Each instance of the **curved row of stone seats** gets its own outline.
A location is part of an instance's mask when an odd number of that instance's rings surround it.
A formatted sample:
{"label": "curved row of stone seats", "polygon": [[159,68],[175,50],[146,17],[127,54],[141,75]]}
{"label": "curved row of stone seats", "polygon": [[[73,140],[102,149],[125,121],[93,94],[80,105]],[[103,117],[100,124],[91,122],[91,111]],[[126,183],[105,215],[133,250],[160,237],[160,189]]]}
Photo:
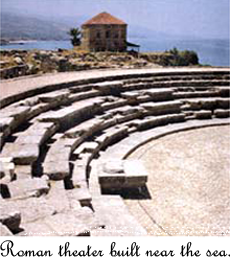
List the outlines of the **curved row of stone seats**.
{"label": "curved row of stone seats", "polygon": [[[26,117],[27,120],[32,117],[38,114],[54,108],[59,105],[72,102],[101,94],[91,88],[99,88],[103,93],[103,87],[109,84],[107,83],[99,83],[99,85],[95,84],[79,86],[75,87],[71,87],[67,90],[62,90],[51,92],[52,93],[38,95],[22,102],[19,102],[19,105],[25,105],[20,109],[24,110],[31,108],[29,115],[25,110]],[[14,107],[12,107],[13,113],[5,113],[4,109],[1,116],[4,120],[2,118],[1,128],[8,128],[8,130],[4,132],[4,137],[7,137],[12,131],[14,129],[23,122],[17,115],[14,115],[15,111]],[[105,91],[113,91],[112,88],[116,93],[119,89],[119,93],[123,89],[121,88],[136,89],[138,84],[134,84],[134,86],[127,81],[123,80],[124,86],[122,86],[122,81],[118,82],[112,82],[108,85],[112,85],[110,88],[107,86]],[[138,85],[138,89],[146,88],[152,88],[157,86],[153,82],[149,81],[148,85],[144,84],[145,85]],[[202,81],[202,80],[198,83],[202,83],[202,86],[210,85],[210,81]],[[223,80],[219,83],[223,85],[228,85],[228,80]],[[71,95],[72,91],[74,94],[76,90],[76,92],[88,91],[88,93],[79,93]],[[17,123],[12,121],[12,117],[17,117]],[[166,87],[171,87],[170,82],[166,82]],[[178,85],[179,83],[177,80],[176,82],[171,82],[175,85]],[[196,82],[193,81],[191,82],[197,86]],[[20,115],[23,115],[23,113],[19,111]],[[219,82],[215,82],[216,85]],[[19,109],[17,106],[17,110]],[[29,107],[24,106],[26,105]]]}
{"label": "curved row of stone seats", "polygon": [[[81,114],[81,103],[76,103],[76,105],[80,112],[76,111],[75,107],[68,107],[56,112],[49,112],[44,114],[43,113],[41,117],[38,117],[38,120],[45,121],[57,122],[62,124],[63,125],[68,128],[70,124],[74,121],[73,119],[76,115],[76,113],[79,114],[79,118],[82,118],[84,113],[89,110],[89,117],[92,112],[90,109],[91,107],[92,109],[91,105],[89,107],[85,106],[87,103],[91,104],[91,99],[86,101],[82,102],[83,109]],[[154,98],[154,92],[158,96],[166,99],[170,99],[172,95],[172,93],[173,92],[162,89],[162,93],[160,90],[154,90],[148,91],[143,94],[149,94],[147,95],[151,97],[153,96]],[[148,104],[152,107],[154,107],[158,108],[159,106],[159,111],[167,112],[163,110],[164,104]],[[224,103],[224,108],[225,108],[229,105],[228,100],[219,100],[221,104]],[[170,108],[169,106],[168,111],[168,113],[172,113],[177,112],[179,111],[179,107],[174,111],[171,106]],[[149,110],[155,110],[155,112],[154,112],[148,113],[150,114],[148,115],[153,114],[158,110],[150,108]],[[49,100],[50,96],[46,94],[46,96],[41,98],[48,98]],[[129,95],[123,97],[127,97],[128,102],[130,97]],[[203,104],[207,104],[209,101],[204,101]],[[121,101],[122,106],[125,102],[126,101]],[[103,102],[99,98],[99,103]],[[216,101],[211,101],[209,102],[214,103],[216,102]],[[166,104],[167,106],[171,104]],[[222,108],[221,106],[218,108]],[[105,84],[102,85],[105,86]],[[117,84],[116,82],[115,85]],[[179,102],[177,105],[178,106]],[[66,123],[69,122],[71,123]]]}
{"label": "curved row of stone seats", "polygon": [[[37,159],[38,155],[38,151],[37,146],[32,146],[35,148],[29,150],[29,148],[32,148],[31,143],[29,142],[30,144],[26,144],[26,141],[22,142],[23,143],[20,142],[12,144],[8,144],[8,155],[5,151],[5,156],[7,156],[11,154],[16,154],[15,158],[15,162],[18,164],[22,163],[23,164],[24,164],[35,161]],[[148,125],[150,126],[159,123],[159,119],[148,119],[147,117],[147,120],[142,122],[143,123],[139,123],[138,129],[145,129]],[[202,112],[197,112],[197,114],[195,118],[202,119],[209,118],[212,116],[206,111]],[[122,120],[127,121],[125,120],[130,120],[136,117],[139,117],[139,115],[135,114],[122,119],[118,119],[118,123],[122,122]],[[220,112],[221,117],[226,117],[229,113],[228,111]],[[178,121],[184,120],[184,116],[175,116],[174,121],[175,119]],[[160,119],[160,122],[170,122],[170,120],[166,117],[167,118]],[[67,165],[65,168],[66,170],[64,176],[69,172],[68,167]],[[55,161],[58,159],[56,158],[50,160],[50,162]],[[24,147],[27,149],[21,150],[19,149],[22,148]],[[113,119],[109,121],[116,123]],[[33,140],[33,135],[32,138],[27,138],[31,140]],[[73,148],[70,149],[71,153],[74,148]],[[172,110],[168,112],[169,113],[173,112],[172,111]],[[12,153],[10,152],[13,150],[15,151]],[[19,155],[19,157],[17,157],[17,152]],[[9,147],[13,147],[10,150]],[[62,158],[60,161],[64,161]],[[227,104],[226,101],[225,99],[225,104]],[[67,162],[64,164],[68,164]],[[32,145],[36,145],[36,142],[35,144]],[[76,145],[78,144],[77,142]],[[50,169],[52,168],[51,166]]]}
{"label": "curved row of stone seats", "polygon": [[[105,132],[94,140],[99,143],[101,149],[120,137],[127,134],[128,130],[127,126],[118,127],[117,125],[124,122],[135,118],[144,117],[150,114],[154,114],[154,112],[150,112],[141,107],[137,107],[126,106],[119,109],[115,109],[107,110],[107,116],[103,115],[85,122],[65,132],[63,137],[58,140],[52,145],[48,152],[44,162],[44,172],[52,178],[58,179],[63,178],[67,176],[69,171],[68,158],[70,158],[72,152],[76,147],[80,145],[88,138],[94,136],[95,133],[103,131]],[[157,103],[155,114],[164,113],[180,112],[180,103],[173,101],[171,102],[166,102],[162,104]],[[61,162],[61,167],[55,167],[55,162]],[[182,115],[180,120],[184,118]],[[159,112],[160,108],[163,110]],[[103,119],[100,117],[104,117]],[[108,130],[104,130],[108,128]],[[54,174],[52,173],[57,172]]]}
{"label": "curved row of stone seats", "polygon": [[[230,123],[229,119],[217,119],[219,118],[211,120],[192,120],[184,122],[179,122],[175,124],[165,125],[151,128],[143,132],[141,131],[137,131],[132,133],[125,138],[116,143],[111,146],[107,147],[106,151],[101,151],[99,157],[93,159],[90,163],[91,168],[89,182],[89,188],[93,198],[96,197],[97,199],[103,197],[105,200],[107,196],[102,194],[101,187],[99,183],[98,177],[100,172],[100,167],[101,163],[116,159],[117,161],[127,159],[130,154],[136,149],[142,145],[150,141],[164,136],[170,134],[182,131],[194,129],[204,127],[216,126],[221,125],[229,125]],[[103,217],[103,212],[99,210],[98,214],[102,214]],[[94,198],[92,204],[94,207]]]}
{"label": "curved row of stone seats", "polygon": [[[193,118],[186,118],[185,114],[181,113],[182,101],[174,100],[172,89],[167,89],[163,88],[150,90],[148,86],[144,92],[133,90],[127,92],[127,89],[123,88],[121,82],[115,82],[119,91],[111,83],[108,84],[109,92],[105,87],[107,83],[100,84],[96,84],[95,90],[88,86],[82,89],[90,91],[91,98],[96,97],[89,101],[75,102],[78,100],[87,99],[87,95],[76,89],[66,96],[65,95],[60,98],[60,102],[65,105],[70,105],[69,109],[64,108],[57,104],[52,106],[53,111],[45,113],[39,113],[30,122],[32,126],[27,127],[24,132],[16,133],[17,138],[15,142],[11,142],[11,144],[17,143],[27,144],[26,137],[27,133],[33,136],[33,124],[48,124],[52,125],[52,131],[45,131],[34,144],[40,148],[44,145],[52,138],[57,141],[50,144],[50,148],[45,156],[43,165],[45,170],[48,162],[54,165],[50,171],[50,175],[51,179],[64,179],[61,191],[65,194],[71,194],[73,201],[79,201],[82,206],[91,206],[91,197],[88,190],[88,179],[93,177],[91,169],[95,170],[91,161],[110,145],[128,136],[135,131],[181,121]],[[217,99],[211,107],[214,110],[212,116],[228,111],[228,99]],[[41,227],[41,231],[47,229],[47,224],[43,219],[33,223],[25,222],[28,230],[36,231],[36,225]],[[66,165],[66,174],[59,176],[52,176],[54,167],[58,167],[57,161],[62,165]],[[55,100],[55,96],[52,92],[42,97],[41,101],[50,104],[54,104]],[[134,223],[131,216],[123,210],[126,217],[126,225],[129,221]],[[55,185],[49,181],[51,188],[45,198],[49,197],[49,193],[55,190]],[[114,198],[115,204],[122,205],[120,198]],[[105,219],[104,222],[107,226],[112,222]],[[75,95],[70,102],[67,97],[71,97],[72,93]],[[102,212],[103,205],[101,204],[97,209]],[[49,228],[50,232],[55,232],[55,228]],[[56,218],[62,220],[63,215],[60,215]],[[154,101],[154,106],[148,103],[149,101]],[[96,105],[91,102],[97,100]],[[171,109],[167,109],[167,105],[171,106]],[[115,223],[121,224],[121,220]],[[35,160],[41,155],[37,155]],[[12,199],[7,199],[9,203]],[[17,181],[14,183],[17,187]],[[70,108],[74,105],[74,109]],[[60,133],[54,134],[59,131]]]}
{"label": "curved row of stone seats", "polygon": [[[119,139],[119,136],[123,137],[128,134],[127,126],[122,127],[118,127],[119,121],[112,117],[109,125],[106,122],[97,124],[92,124],[93,120],[89,125],[89,129],[81,130],[83,124],[79,126],[79,125],[73,129],[71,129],[66,132],[67,136],[77,138],[72,140],[67,138],[62,139],[64,144],[63,149],[56,148],[53,145],[54,149],[53,155],[57,154],[57,151],[60,150],[66,151],[65,157],[60,154],[60,161],[64,161],[68,158],[70,158],[71,152],[74,149],[72,144],[76,144],[74,146],[82,144],[82,147],[78,148],[78,152],[74,153],[79,155],[79,151],[84,151],[85,144],[83,143],[85,138],[89,137],[93,135],[92,126],[95,126],[94,131],[100,131],[105,129],[105,126],[110,127],[110,128],[101,135],[95,139],[96,143],[99,143],[99,147],[94,145],[96,152],[100,148],[102,149],[110,144],[115,140]],[[166,105],[167,109],[167,102],[162,103],[164,104],[159,103],[156,110],[155,115],[161,114],[166,112],[166,115],[143,119],[136,120],[132,122],[128,126],[134,127],[135,125],[136,130],[141,130],[155,126],[166,124],[174,122],[180,122],[185,120],[185,114],[170,114],[173,112],[180,112],[180,103],[176,102],[172,103],[169,103],[169,105],[176,105],[176,110],[171,109],[171,110],[164,109]],[[69,170],[68,169],[68,162],[66,162],[66,168],[65,174],[63,174],[62,178],[68,175]],[[83,138],[79,137],[79,133],[86,134]],[[111,126],[116,124],[113,130]],[[64,146],[68,146],[68,149],[64,149]],[[136,114],[136,118],[140,116],[139,114]],[[149,115],[149,112],[145,112],[146,115]],[[159,106],[160,105],[161,110],[159,113]],[[52,161],[59,161],[54,157],[55,159]],[[85,149],[88,153],[89,148]],[[132,110],[137,111],[133,107]],[[61,157],[66,158],[63,160],[61,158]],[[127,122],[128,120],[131,118],[127,118]],[[152,110],[150,113],[153,114]],[[86,125],[89,123],[87,121]],[[78,136],[78,138],[75,137]],[[59,176],[59,174],[56,175]]]}

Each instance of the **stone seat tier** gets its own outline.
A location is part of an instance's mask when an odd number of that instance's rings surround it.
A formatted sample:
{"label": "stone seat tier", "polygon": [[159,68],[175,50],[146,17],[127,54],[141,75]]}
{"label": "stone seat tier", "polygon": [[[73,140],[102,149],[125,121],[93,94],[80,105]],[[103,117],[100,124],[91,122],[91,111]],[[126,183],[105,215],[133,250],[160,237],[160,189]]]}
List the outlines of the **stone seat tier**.
{"label": "stone seat tier", "polygon": [[191,87],[200,88],[198,87],[206,88],[204,87],[208,88],[216,86],[223,86],[228,87],[229,85],[229,80],[211,80],[213,81],[205,80],[201,80],[185,81],[182,80],[178,81],[166,81],[158,82],[140,83],[136,83],[124,85],[123,89],[121,90],[125,89],[128,91],[132,90],[136,90],[156,88],[164,88],[183,87]]}
{"label": "stone seat tier", "polygon": [[202,109],[206,110],[213,110],[218,108],[223,109],[229,109],[230,101],[230,99],[228,98],[189,98],[187,99],[182,99],[181,102],[183,103],[183,107],[182,105],[181,108],[183,111],[186,110],[198,110]]}
{"label": "stone seat tier", "polygon": [[[95,104],[95,98],[92,102],[92,100],[93,99],[85,101],[79,102],[76,103],[76,107],[79,109],[77,113],[75,110],[75,106],[74,104],[73,107],[68,107],[63,109],[63,110],[55,112],[49,112],[41,115],[38,119],[38,120],[45,121],[49,121],[62,122],[62,124],[66,124],[67,121],[71,121],[72,117],[76,119],[76,114],[80,115],[82,118],[82,114],[89,110],[93,107],[91,103]],[[171,95],[172,91],[165,90],[161,90],[153,89],[155,90],[146,91],[145,94],[152,96],[156,93],[157,95],[161,95],[166,93],[166,95]],[[26,152],[25,155],[23,152],[20,156],[24,156],[30,158],[27,160],[31,160],[31,158],[35,158],[31,161],[35,161],[38,156],[39,150],[37,147],[34,150],[34,155],[36,156],[31,155]],[[226,100],[221,100],[221,99],[216,103],[220,104],[220,108],[228,108],[228,104],[226,104]],[[50,96],[47,94],[44,98],[48,98],[48,100],[43,100],[49,102],[50,101],[49,97],[52,101],[52,95]],[[66,97],[66,93],[61,92],[60,94],[59,92],[60,97]],[[178,111],[172,111],[172,107],[170,107],[171,113],[178,112],[179,107],[175,109]],[[24,140],[31,140],[33,143],[32,139],[34,138],[24,137]],[[15,151],[16,151],[20,150],[20,146],[18,147],[14,146],[16,147]],[[102,102],[100,98],[98,98],[96,102],[99,100],[99,104]],[[211,103],[209,102],[213,103],[214,102],[205,101],[204,104]],[[160,109],[161,111],[164,110],[161,104]],[[127,119],[132,119],[136,117],[134,116]],[[122,100],[121,105],[123,105],[124,104]],[[121,117],[120,122],[122,122],[123,118],[122,119]],[[151,106],[156,106],[153,104],[151,104]],[[52,116],[48,116],[52,113]],[[23,141],[21,142],[24,145]],[[23,137],[19,138],[23,139]],[[86,105],[91,104],[88,106]],[[26,142],[29,143],[29,141]],[[154,109],[149,109],[152,110]]]}
{"label": "stone seat tier", "polygon": [[230,78],[229,73],[227,74],[211,74],[209,75],[205,74],[191,75],[193,76],[185,75],[179,75],[163,76],[159,76],[157,75],[153,77],[147,78],[140,78],[125,80],[124,81],[125,84],[139,83],[143,82],[144,83],[154,82],[161,81],[166,81],[179,80],[184,79],[182,80],[187,81],[197,79],[207,80],[220,79],[229,80]]}
{"label": "stone seat tier", "polygon": [[[90,85],[72,87],[72,89],[78,89],[78,94],[71,94],[71,88],[67,90],[64,89],[51,92],[44,94],[40,94],[38,95],[19,102],[12,106],[12,105],[7,108],[8,112],[3,110],[2,111],[1,125],[1,129],[5,129],[4,133],[2,137],[2,141],[19,125],[23,123],[27,120],[56,107],[65,104],[69,104],[73,102],[92,97],[95,97],[104,94],[99,91],[91,89],[96,85]],[[131,90],[133,89],[132,85],[130,86],[120,87],[122,86],[122,82],[115,83],[111,82],[101,83],[102,87],[107,89],[106,91],[111,89],[110,87],[111,85],[117,87],[119,84],[119,91],[128,91],[125,89],[129,88]],[[17,115],[17,120],[13,120],[10,118],[14,116],[15,111],[19,111],[19,113],[17,113],[22,115],[22,119]],[[156,85],[149,85],[143,84],[145,85],[139,85],[140,86],[137,88],[141,89],[154,87]],[[26,108],[30,109],[30,113],[25,113],[27,117],[23,118],[23,113],[19,110],[25,110]],[[134,90],[138,86],[135,83]],[[12,113],[9,113],[9,109],[11,109]],[[204,81],[204,83],[207,88],[207,84]],[[86,93],[81,93],[82,91],[86,91]],[[179,84],[177,81],[173,83]]]}
{"label": "stone seat tier", "polygon": [[180,91],[173,93],[173,97],[176,99],[189,98],[206,97],[217,97],[221,96],[221,94],[219,90],[212,90],[210,91],[194,91],[190,92],[186,91],[184,92]]}
{"label": "stone seat tier", "polygon": [[[111,146],[106,149],[105,152],[101,153],[100,156],[97,160],[93,160],[92,163],[95,161],[104,161],[115,158],[119,160],[126,159],[130,153],[131,153],[136,149],[142,145],[150,141],[172,133],[208,126],[223,125],[229,124],[230,122],[229,120],[216,118],[218,119],[206,120],[194,120],[182,122],[178,122],[177,124],[163,125],[159,127],[152,128],[145,131],[144,132],[140,131],[131,134],[122,140]],[[90,174],[90,178],[94,178]]]}
{"label": "stone seat tier", "polygon": [[[23,210],[22,220],[25,230],[35,232],[38,226],[43,230],[48,230],[54,232],[66,228],[63,221],[67,216],[71,216],[71,226],[75,227],[78,235],[82,235],[84,229],[74,226],[75,218],[72,219],[72,211],[76,204],[77,210],[82,206],[93,206],[97,216],[102,220],[101,215],[106,209],[97,204],[103,198],[91,197],[88,187],[88,177],[90,182],[95,177],[89,169],[94,168],[94,159],[99,155],[99,160],[113,156],[119,158],[120,154],[127,156],[127,150],[135,148],[135,142],[145,140],[140,135],[144,129],[145,138],[149,136],[150,131],[157,131],[163,136],[165,131],[159,130],[167,124],[165,128],[174,131],[172,126],[180,125],[182,121],[192,119],[204,119],[198,122],[206,122],[205,118],[221,117],[229,117],[229,99],[227,95],[229,91],[229,81],[227,82],[229,75],[214,77],[211,74],[201,80],[202,76],[188,79],[185,74],[183,80],[175,75],[174,79],[170,78],[153,82],[147,80],[144,84],[131,84],[125,81],[113,82],[95,83],[88,85],[82,85],[38,95],[19,102],[15,108],[15,103],[3,109],[4,113],[2,128],[9,135],[20,125],[33,118],[28,128],[15,134],[16,140],[8,145],[21,145],[20,150],[25,153],[31,150],[36,151],[36,156],[26,155],[17,158],[27,158],[23,161],[12,158],[16,164],[32,163],[38,159],[41,146],[50,138],[56,138],[54,143],[50,144],[43,165],[43,173],[51,178],[51,186],[44,189],[38,185],[38,189],[33,190],[21,188],[17,181],[25,184],[28,176],[23,180],[14,181],[10,180],[9,184],[3,184],[8,186],[11,196],[16,198],[15,202],[10,199],[4,199],[5,202],[17,205],[14,210],[26,207],[35,209],[36,202],[42,205],[47,205],[48,201],[57,205],[51,211],[46,207],[48,214],[43,215],[48,219],[38,218],[29,220]],[[108,211],[108,216],[103,219],[102,226],[108,227],[110,223],[109,215],[116,225],[121,225],[123,221],[112,219]],[[185,95],[190,92],[199,93],[197,98],[183,97],[173,95],[181,93],[186,88]],[[134,223],[124,208],[122,211],[125,215],[125,223]],[[60,189],[55,187],[59,180],[65,179],[65,187]],[[1,221],[13,233],[18,232],[19,224],[14,228]],[[21,121],[12,127],[12,123],[18,116]],[[27,203],[18,202],[21,197],[26,197]],[[118,198],[113,202],[118,204],[122,207]],[[57,130],[65,131],[54,136]],[[59,211],[55,219],[51,215]],[[193,124],[197,120],[191,120],[190,128]],[[216,118],[208,121],[215,123]],[[128,142],[130,136],[135,138]],[[36,215],[33,209],[31,215]],[[92,230],[91,235],[97,233]],[[64,205],[59,205],[62,200]],[[77,159],[70,157],[74,155]],[[54,111],[45,112],[51,109]],[[22,110],[20,114],[18,108]],[[92,223],[96,223],[94,218]],[[3,153],[6,151],[4,146]],[[175,98],[180,100],[171,100]]]}
{"label": "stone seat tier", "polygon": [[[134,111],[135,116],[129,117],[119,121],[116,117],[116,115],[114,119],[115,112],[122,113],[123,109],[127,110],[131,108],[128,105],[127,108],[117,109],[109,111],[112,114],[109,125],[107,121],[103,121],[99,119],[92,119],[88,122],[86,121],[79,125],[67,131],[64,135],[71,138],[74,137],[79,137],[74,140],[67,139],[69,140],[67,144],[68,148],[67,148],[65,143],[63,147],[59,145],[53,147],[50,151],[46,157],[44,169],[47,169],[46,165],[53,165],[55,160],[62,162],[62,167],[58,168],[65,174],[60,174],[61,178],[65,177],[69,175],[69,167],[68,160],[72,151],[78,146],[83,143],[85,139],[106,128],[126,121],[131,120],[140,116],[135,108],[130,109]],[[169,116],[169,115],[157,118],[147,118],[143,120],[140,119],[132,124],[137,130],[141,130],[155,126],[169,123],[178,122],[185,120],[185,115],[183,114]],[[172,101],[168,102],[162,102],[150,103],[144,104],[145,108],[151,112],[146,112],[146,115],[159,115],[155,111],[161,110],[161,115],[163,110],[165,114],[172,114],[176,112],[180,112],[181,103],[177,101]],[[202,119],[206,118],[210,118],[210,113],[202,112],[197,114],[195,118],[199,118]],[[101,140],[102,146],[106,147],[107,134],[99,136],[96,141]],[[60,152],[60,158],[57,158],[56,152],[57,150],[62,151],[66,156],[62,156]],[[52,172],[52,167],[55,168],[54,166],[50,167],[47,168]],[[50,155],[52,159],[49,159],[49,155]],[[53,154],[51,151],[54,149]]]}
{"label": "stone seat tier", "polygon": [[30,164],[30,165],[35,161],[36,161],[39,155],[40,148],[43,143],[55,133],[58,128],[58,125],[51,122],[37,122],[33,124],[27,129],[27,130],[19,134],[15,142],[11,143],[6,143],[1,153],[1,157],[11,157],[13,158],[13,162],[17,164]]}

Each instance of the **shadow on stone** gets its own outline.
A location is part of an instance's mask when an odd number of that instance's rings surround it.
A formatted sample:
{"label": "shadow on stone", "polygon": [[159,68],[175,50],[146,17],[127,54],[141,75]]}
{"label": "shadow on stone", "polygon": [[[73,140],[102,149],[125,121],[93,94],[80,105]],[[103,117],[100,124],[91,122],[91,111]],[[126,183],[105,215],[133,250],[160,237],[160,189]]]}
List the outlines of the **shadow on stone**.
{"label": "shadow on stone", "polygon": [[111,195],[119,195],[124,199],[143,200],[152,199],[150,194],[146,185],[143,186],[135,188],[123,189],[117,190],[119,189],[103,189],[101,190],[102,194]]}

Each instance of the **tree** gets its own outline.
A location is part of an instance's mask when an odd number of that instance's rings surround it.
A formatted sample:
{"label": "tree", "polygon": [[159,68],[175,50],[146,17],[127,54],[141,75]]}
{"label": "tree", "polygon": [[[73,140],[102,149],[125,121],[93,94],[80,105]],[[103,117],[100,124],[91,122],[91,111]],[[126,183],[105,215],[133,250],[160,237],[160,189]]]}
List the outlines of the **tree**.
{"label": "tree", "polygon": [[187,61],[188,65],[195,65],[199,64],[199,59],[197,53],[193,51],[186,50],[181,52],[181,56]]}
{"label": "tree", "polygon": [[71,28],[69,32],[68,33],[71,37],[71,42],[73,46],[79,46],[81,42],[80,40],[81,36],[81,33],[79,29],[77,28]]}

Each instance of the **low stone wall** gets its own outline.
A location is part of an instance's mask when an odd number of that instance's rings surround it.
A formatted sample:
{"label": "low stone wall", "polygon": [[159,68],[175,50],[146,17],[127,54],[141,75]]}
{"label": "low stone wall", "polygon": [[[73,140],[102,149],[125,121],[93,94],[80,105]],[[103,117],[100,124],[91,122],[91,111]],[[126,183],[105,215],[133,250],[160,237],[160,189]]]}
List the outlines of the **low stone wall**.
{"label": "low stone wall", "polygon": [[14,66],[9,68],[1,69],[0,70],[0,78],[3,79],[7,79],[16,77],[21,76],[27,75],[28,73],[29,68],[28,65],[17,65],[19,66]]}

